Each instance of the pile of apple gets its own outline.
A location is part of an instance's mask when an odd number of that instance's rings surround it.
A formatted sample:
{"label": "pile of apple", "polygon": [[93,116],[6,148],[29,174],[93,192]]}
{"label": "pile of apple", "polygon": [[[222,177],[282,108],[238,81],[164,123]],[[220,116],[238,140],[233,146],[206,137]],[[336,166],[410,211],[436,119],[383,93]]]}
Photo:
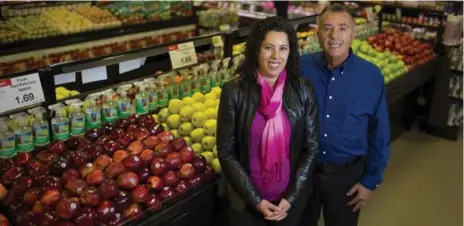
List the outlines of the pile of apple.
{"label": "pile of apple", "polygon": [[353,40],[352,46],[354,53],[360,57],[376,65],[381,71],[387,84],[391,80],[396,78],[408,72],[408,68],[401,59],[401,57],[393,55],[392,53],[388,51],[382,52],[368,44],[368,42],[360,40]]}
{"label": "pile of apple", "polygon": [[422,43],[412,37],[406,33],[399,31],[395,29],[388,29],[388,30],[379,34],[375,36],[370,36],[368,39],[368,43],[373,46],[376,50],[381,51],[390,51],[394,55],[398,55],[403,60],[406,65],[410,68],[423,64],[435,57],[435,54],[431,45],[427,43]]}
{"label": "pile of apple", "polygon": [[81,226],[104,225],[120,225],[126,222],[139,219],[145,212],[154,212],[162,208],[163,203],[185,194],[190,190],[214,179],[215,175],[213,169],[208,166],[204,157],[195,155],[193,149],[188,146],[183,138],[175,138],[171,132],[163,130],[163,126],[156,123],[152,116],[135,116],[117,121],[116,125],[106,124],[99,129],[88,130],[83,137],[73,137],[66,141],[53,141],[47,148],[34,155],[27,153],[19,153],[15,158],[2,160],[0,164],[0,202],[7,209],[13,223],[18,226],[33,225],[72,225]]}
{"label": "pile of apple", "polygon": [[221,88],[215,87],[208,93],[204,94],[200,92],[196,92],[190,97],[184,97],[182,100],[178,99],[171,99],[169,102],[168,107],[160,110],[158,114],[154,116],[165,128],[173,133],[178,138],[182,137],[192,148],[197,156],[203,156],[206,160],[207,164],[212,166],[216,173],[221,173],[221,167],[217,158],[216,141],[217,116],[218,112],[219,100]]}

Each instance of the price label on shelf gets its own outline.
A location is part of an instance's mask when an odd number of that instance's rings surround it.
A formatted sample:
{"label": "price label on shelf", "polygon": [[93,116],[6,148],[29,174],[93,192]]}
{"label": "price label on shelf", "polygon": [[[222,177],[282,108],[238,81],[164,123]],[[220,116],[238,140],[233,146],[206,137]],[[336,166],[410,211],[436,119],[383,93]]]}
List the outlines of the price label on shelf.
{"label": "price label on shelf", "polygon": [[175,69],[182,67],[187,66],[198,63],[194,43],[192,42],[189,42],[180,44],[174,45],[172,45],[168,47],[172,68]]}
{"label": "price label on shelf", "polygon": [[223,41],[221,36],[213,36],[212,38],[213,46],[216,47],[223,47],[224,45]]}
{"label": "price label on shelf", "polygon": [[45,100],[44,95],[41,84],[38,72],[30,75],[21,76],[13,78],[0,80],[0,113],[6,112],[38,103],[44,102]]}

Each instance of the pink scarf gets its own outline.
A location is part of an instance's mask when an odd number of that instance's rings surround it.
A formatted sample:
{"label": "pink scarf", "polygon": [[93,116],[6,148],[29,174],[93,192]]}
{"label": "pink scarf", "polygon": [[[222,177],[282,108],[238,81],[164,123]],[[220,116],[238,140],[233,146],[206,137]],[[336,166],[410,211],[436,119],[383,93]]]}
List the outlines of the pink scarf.
{"label": "pink scarf", "polygon": [[284,124],[284,115],[282,105],[283,93],[287,75],[286,70],[283,70],[276,81],[275,90],[269,85],[259,73],[257,77],[258,82],[261,86],[261,102],[259,108],[259,112],[265,117],[266,121],[262,135],[261,146],[262,178],[265,185],[270,185],[270,184],[274,178],[281,182],[282,176],[282,162],[286,157],[287,151],[286,138],[290,135],[285,133]]}

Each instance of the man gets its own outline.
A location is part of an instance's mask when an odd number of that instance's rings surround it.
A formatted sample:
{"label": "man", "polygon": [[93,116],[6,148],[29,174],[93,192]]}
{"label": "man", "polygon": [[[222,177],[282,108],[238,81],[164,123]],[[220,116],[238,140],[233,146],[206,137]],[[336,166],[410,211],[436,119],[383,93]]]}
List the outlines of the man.
{"label": "man", "polygon": [[357,225],[360,210],[372,196],[374,191],[382,181],[382,175],[386,167],[390,151],[390,137],[389,122],[383,77],[379,69],[371,63],[353,54],[351,44],[355,34],[355,27],[354,20],[347,8],[339,4],[333,4],[321,12],[318,23],[318,37],[324,52],[302,57],[301,62],[303,75],[311,81],[316,91],[320,134],[319,153],[317,157],[313,179],[315,186],[308,204],[302,218],[301,226],[316,226],[322,209],[325,226],[352,226]]}

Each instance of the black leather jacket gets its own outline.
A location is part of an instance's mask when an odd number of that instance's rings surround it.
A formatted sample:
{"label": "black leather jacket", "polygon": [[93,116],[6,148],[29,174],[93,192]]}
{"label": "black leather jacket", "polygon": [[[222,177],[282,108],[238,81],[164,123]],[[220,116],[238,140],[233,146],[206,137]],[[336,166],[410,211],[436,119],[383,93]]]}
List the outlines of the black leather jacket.
{"label": "black leather jacket", "polygon": [[[218,115],[217,136],[217,146],[218,156],[226,182],[226,192],[229,197],[229,201],[235,201],[239,199],[242,203],[239,208],[249,205],[256,207],[262,200],[258,192],[254,187],[249,176],[249,146],[250,128],[261,99],[260,93],[261,89],[259,84],[237,79],[224,84],[221,95]],[[302,78],[295,89],[287,83],[284,89],[283,108],[286,112],[291,124],[290,159],[290,166],[291,174],[290,183],[283,197],[293,205],[306,185],[312,184],[311,174],[318,145],[319,135],[316,108],[316,98],[311,84],[306,80]]]}

